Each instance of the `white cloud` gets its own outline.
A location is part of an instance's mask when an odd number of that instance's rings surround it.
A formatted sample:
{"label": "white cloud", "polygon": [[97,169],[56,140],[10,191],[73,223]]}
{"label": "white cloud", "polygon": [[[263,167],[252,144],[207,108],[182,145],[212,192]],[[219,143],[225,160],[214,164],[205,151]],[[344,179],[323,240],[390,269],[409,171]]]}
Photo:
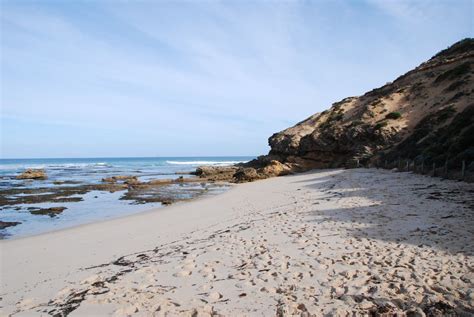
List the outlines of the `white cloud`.
{"label": "white cloud", "polygon": [[[436,37],[425,32],[435,32],[438,22],[434,19],[442,10],[430,2],[372,2],[372,6],[394,18],[381,20],[372,12],[365,12],[352,3],[336,2],[307,3],[303,2],[103,2],[80,2],[74,7],[36,4],[30,5],[2,5],[2,115],[4,119],[115,131],[118,140],[129,131],[155,139],[164,133],[169,137],[182,140],[193,133],[201,138],[220,139],[222,143],[237,137],[241,138],[240,149],[246,148],[245,138],[257,139],[264,153],[267,136],[317,111],[323,110],[332,102],[349,95],[363,92],[387,81],[425,59],[419,48],[432,52],[432,47],[405,45],[407,39],[413,42],[423,38],[433,46],[439,46],[439,39],[451,43],[462,27],[442,27],[450,32]],[[426,29],[410,29],[413,20],[427,24]],[[394,30],[389,23],[381,25],[379,21],[397,23],[407,27]],[[456,13],[449,10],[451,18],[445,23],[455,21]]]}

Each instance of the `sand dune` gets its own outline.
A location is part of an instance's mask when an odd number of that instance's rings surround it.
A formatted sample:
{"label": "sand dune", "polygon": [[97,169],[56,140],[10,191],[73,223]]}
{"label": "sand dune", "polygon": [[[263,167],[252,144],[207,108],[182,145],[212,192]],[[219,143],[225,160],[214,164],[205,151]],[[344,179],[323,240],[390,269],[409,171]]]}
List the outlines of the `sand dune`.
{"label": "sand dune", "polygon": [[33,313],[68,314],[75,316],[107,315],[168,316],[182,315],[193,316],[319,316],[330,315],[341,316],[405,312],[414,316],[474,313],[474,185],[384,170],[353,169],[317,171],[239,185],[224,194],[143,214],[23,239],[1,242],[2,313],[20,315]]}

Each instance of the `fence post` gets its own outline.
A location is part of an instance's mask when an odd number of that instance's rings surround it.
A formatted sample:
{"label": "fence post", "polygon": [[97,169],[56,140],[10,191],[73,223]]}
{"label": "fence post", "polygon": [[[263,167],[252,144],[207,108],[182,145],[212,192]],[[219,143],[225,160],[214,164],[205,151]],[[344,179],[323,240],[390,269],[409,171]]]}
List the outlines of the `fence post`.
{"label": "fence post", "polygon": [[406,164],[405,170],[408,172],[409,170],[409,159],[408,161],[407,159]]}
{"label": "fence post", "polygon": [[359,168],[359,159],[357,159],[356,162],[356,167]]}
{"label": "fence post", "polygon": [[465,175],[465,160],[463,160],[462,163],[462,179],[464,179]]}
{"label": "fence post", "polygon": [[435,171],[436,166],[435,168],[435,162],[433,162],[432,173],[433,178],[436,174],[436,169]]}

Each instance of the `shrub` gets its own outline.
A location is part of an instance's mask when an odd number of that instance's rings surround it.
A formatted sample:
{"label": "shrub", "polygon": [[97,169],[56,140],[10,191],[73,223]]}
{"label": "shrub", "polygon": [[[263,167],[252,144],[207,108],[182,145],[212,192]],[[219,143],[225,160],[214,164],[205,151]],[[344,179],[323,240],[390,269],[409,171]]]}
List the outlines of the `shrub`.
{"label": "shrub", "polygon": [[357,126],[362,124],[364,122],[360,120],[355,120],[351,122],[350,126]]}
{"label": "shrub", "polygon": [[378,123],[374,126],[374,130],[378,130],[386,126],[387,124],[388,123],[384,121],[379,123]]}
{"label": "shrub", "polygon": [[441,74],[435,79],[434,83],[439,83],[446,80],[454,80],[459,78],[464,75],[469,73],[471,71],[471,67],[470,62],[466,62],[462,64],[448,70]]}
{"label": "shrub", "polygon": [[456,111],[452,105],[451,105],[447,107],[443,109],[442,109],[435,113],[436,118],[435,120],[436,124],[438,124],[442,123],[453,116],[456,112]]}
{"label": "shrub", "polygon": [[387,114],[385,118],[388,119],[399,119],[401,117],[401,113],[399,112],[392,112],[388,114]]}

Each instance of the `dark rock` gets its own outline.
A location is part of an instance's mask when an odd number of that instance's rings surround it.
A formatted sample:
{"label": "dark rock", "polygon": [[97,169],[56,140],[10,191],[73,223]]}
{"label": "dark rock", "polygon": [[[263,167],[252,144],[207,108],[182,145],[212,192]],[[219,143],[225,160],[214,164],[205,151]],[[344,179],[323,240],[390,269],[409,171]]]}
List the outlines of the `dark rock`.
{"label": "dark rock", "polygon": [[217,181],[222,180],[227,181],[232,179],[234,175],[238,168],[237,166],[199,166],[193,174],[201,178],[205,178],[212,181]]}
{"label": "dark rock", "polygon": [[254,168],[248,167],[242,167],[237,170],[233,176],[236,182],[250,182],[261,178],[257,172],[258,171]]}
{"label": "dark rock", "polygon": [[61,213],[66,209],[68,208],[64,207],[51,207],[49,208],[34,208],[32,209],[28,208],[30,213],[36,215],[49,215],[50,217],[54,217]]}
{"label": "dark rock", "polygon": [[54,181],[53,184],[58,185],[74,184],[79,184],[82,182],[70,180],[66,180],[64,181]]}
{"label": "dark rock", "polygon": [[0,229],[6,229],[4,228],[15,226],[21,224],[21,222],[12,222],[4,221],[0,221]]}

